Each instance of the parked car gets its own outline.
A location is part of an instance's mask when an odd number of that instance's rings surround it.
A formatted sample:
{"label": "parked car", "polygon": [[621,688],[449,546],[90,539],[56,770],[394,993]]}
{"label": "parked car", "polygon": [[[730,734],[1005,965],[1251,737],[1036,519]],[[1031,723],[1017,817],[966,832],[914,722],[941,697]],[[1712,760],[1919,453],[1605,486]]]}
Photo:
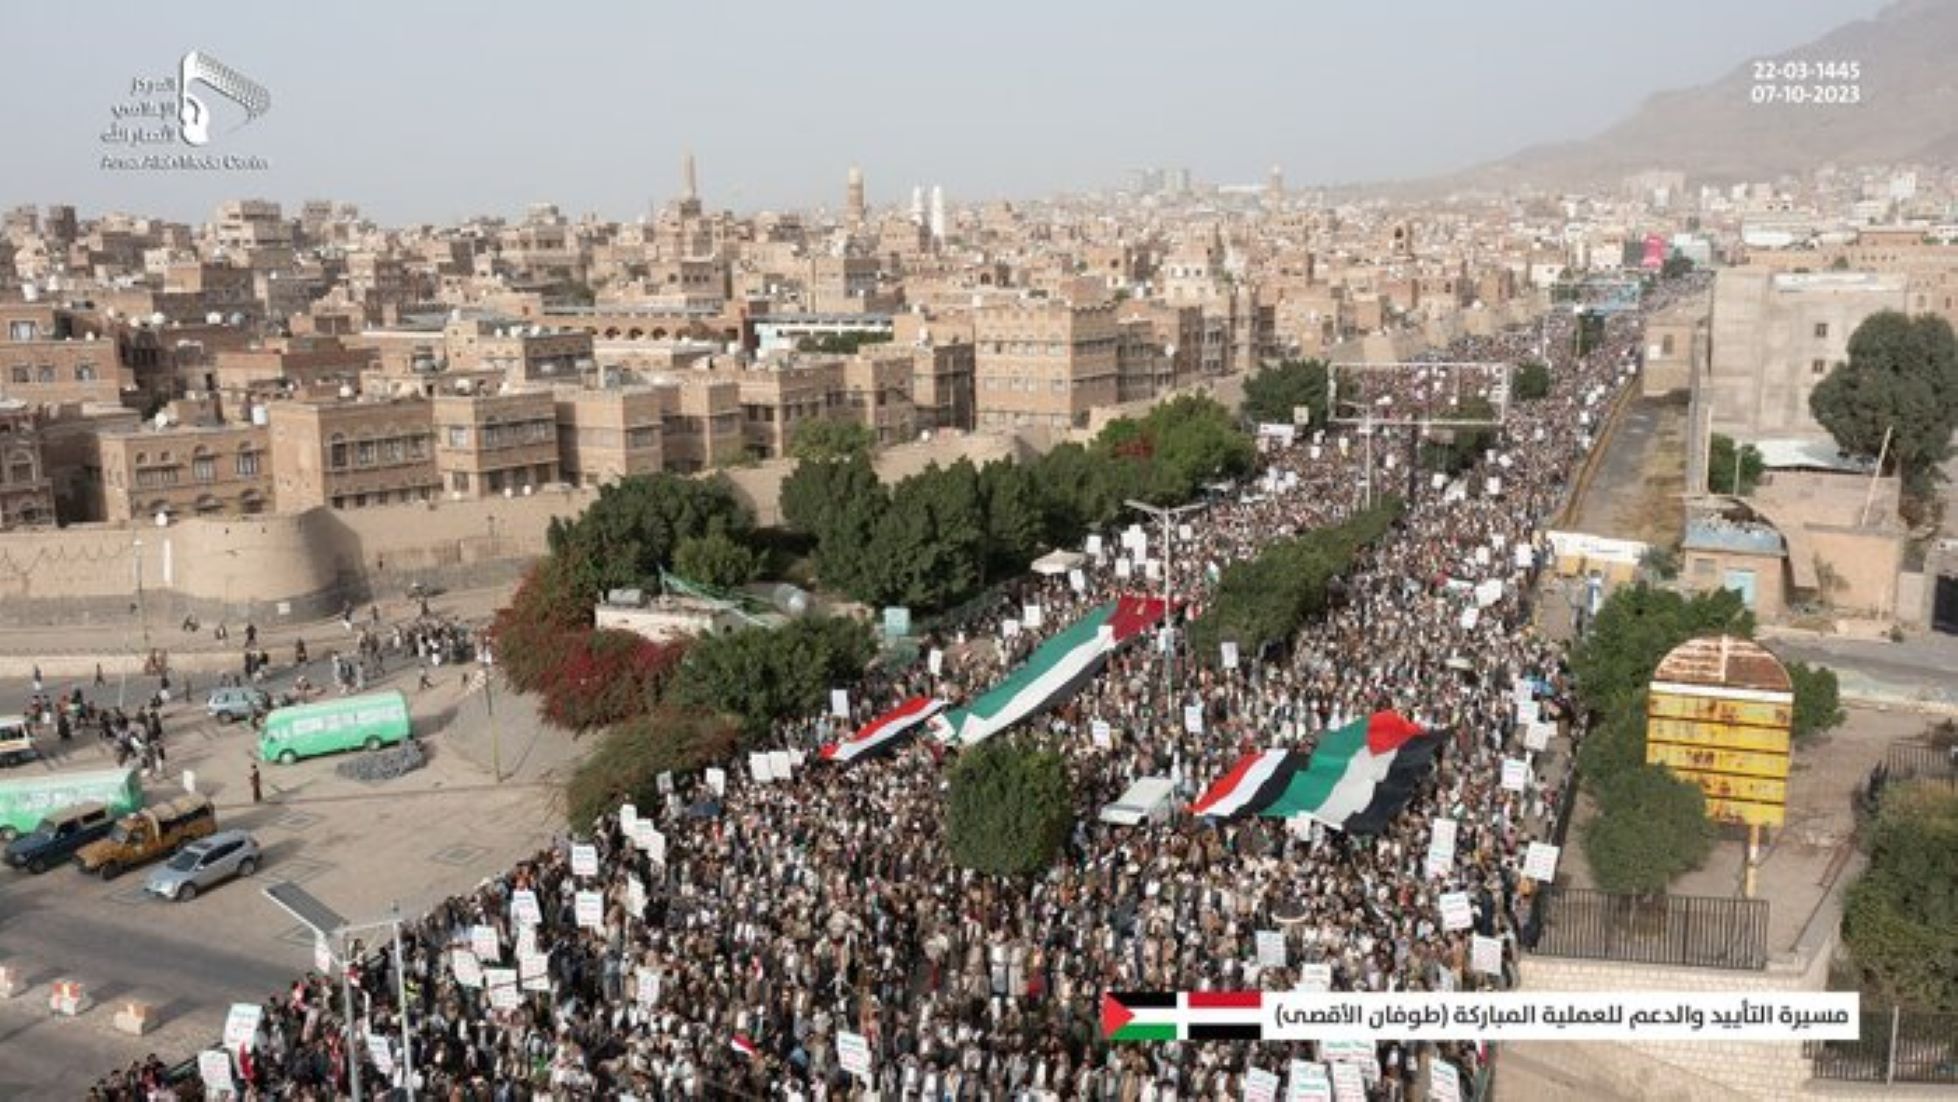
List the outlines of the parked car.
{"label": "parked car", "polygon": [[38,757],[26,719],[20,715],[0,715],[0,766],[18,765]]}
{"label": "parked car", "polygon": [[206,703],[207,714],[222,723],[250,720],[256,715],[269,711],[271,707],[271,699],[265,691],[246,686],[232,686],[217,688],[211,692]]}
{"label": "parked car", "polygon": [[5,860],[8,865],[37,874],[54,865],[65,861],[80,848],[105,835],[115,825],[116,817],[106,805],[100,802],[89,802],[68,807],[49,814],[34,830],[15,839],[5,847]]}
{"label": "parked car", "polygon": [[188,795],[124,816],[107,837],[82,847],[77,853],[74,864],[84,872],[98,874],[105,880],[113,878],[124,870],[168,854],[182,843],[217,833],[217,821],[211,802],[203,795]]}
{"label": "parked car", "polygon": [[260,859],[260,847],[246,831],[226,830],[189,843],[151,874],[146,886],[148,892],[174,901],[190,901],[200,892],[233,877],[254,875]]}

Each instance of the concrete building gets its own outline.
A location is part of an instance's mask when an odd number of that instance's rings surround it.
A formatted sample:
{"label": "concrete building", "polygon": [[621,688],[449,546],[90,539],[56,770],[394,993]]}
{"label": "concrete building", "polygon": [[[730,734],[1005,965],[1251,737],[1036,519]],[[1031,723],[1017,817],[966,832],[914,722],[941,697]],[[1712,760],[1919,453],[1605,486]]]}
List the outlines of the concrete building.
{"label": "concrete building", "polygon": [[1709,296],[1700,296],[1682,301],[1652,315],[1646,322],[1641,391],[1644,396],[1651,397],[1690,390],[1696,377],[1703,375],[1708,366],[1711,349],[1711,300]]}
{"label": "concrete building", "polygon": [[748,454],[740,388],[734,380],[701,372],[658,376],[654,379],[662,399],[662,468],[680,473],[692,473],[737,462]]}
{"label": "concrete building", "polygon": [[1692,590],[1704,592],[1722,588],[1738,591],[1746,607],[1763,620],[1773,620],[1781,616],[1787,605],[1786,567],[1787,551],[1781,536],[1769,525],[1741,523],[1713,518],[1688,519],[1682,546],[1682,579]]}
{"label": "concrete building", "polygon": [[530,492],[560,481],[556,401],[548,390],[439,395],[431,401],[438,477],[451,497],[467,499]]}
{"label": "concrete building", "polygon": [[254,514],[268,510],[274,498],[267,427],[247,423],[110,429],[97,433],[96,476],[91,480],[101,496],[93,514],[113,523],[148,522],[161,515],[175,519],[191,515]]}
{"label": "concrete building", "polygon": [[1809,395],[1834,367],[1847,358],[1847,342],[1861,322],[1877,311],[1907,309],[1907,279],[1900,275],[1853,272],[1776,274],[1749,269],[1723,269],[1716,279],[1712,311],[1712,349],[1705,384],[1712,430],[1745,441],[1776,437],[1828,439],[1828,434],[1809,414]]}
{"label": "concrete building", "polygon": [[1115,304],[1075,305],[1048,300],[1011,302],[988,305],[975,312],[975,388],[977,424],[981,429],[1029,426],[1064,428],[1085,427],[1091,409],[1116,403],[1119,395],[1118,336]]}
{"label": "concrete building", "polygon": [[0,399],[0,530],[55,523],[56,515],[52,481],[48,476],[41,443],[37,412],[23,402]]}
{"label": "concrete building", "polygon": [[344,509],[431,500],[441,492],[442,484],[436,465],[431,402],[416,397],[378,400],[282,401],[268,405],[275,503],[279,512],[295,512],[320,505]]}
{"label": "concrete building", "polygon": [[139,359],[153,368],[162,364],[162,352],[150,330],[110,334],[92,318],[44,302],[0,304],[0,390],[0,396],[34,405],[67,402],[120,402],[125,391],[136,386],[134,364]]}
{"label": "concrete building", "polygon": [[637,386],[599,390],[560,387],[554,391],[559,462],[563,481],[575,486],[592,487],[627,477],[658,473],[664,466],[662,427],[665,400],[657,388]]}

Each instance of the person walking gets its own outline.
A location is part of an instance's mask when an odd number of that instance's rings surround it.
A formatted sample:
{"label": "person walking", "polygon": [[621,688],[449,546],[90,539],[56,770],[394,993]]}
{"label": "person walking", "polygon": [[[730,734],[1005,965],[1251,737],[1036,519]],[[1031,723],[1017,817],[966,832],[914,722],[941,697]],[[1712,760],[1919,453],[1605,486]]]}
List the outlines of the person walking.
{"label": "person walking", "polygon": [[262,803],[262,794],[261,777],[258,763],[253,761],[250,768],[249,777],[249,784],[252,802],[255,805]]}

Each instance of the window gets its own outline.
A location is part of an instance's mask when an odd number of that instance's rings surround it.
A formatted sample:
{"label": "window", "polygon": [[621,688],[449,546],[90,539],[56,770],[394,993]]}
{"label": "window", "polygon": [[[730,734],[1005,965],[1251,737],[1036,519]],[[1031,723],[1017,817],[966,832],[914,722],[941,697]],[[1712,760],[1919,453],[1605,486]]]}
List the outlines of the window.
{"label": "window", "polygon": [[383,453],[385,461],[389,463],[398,463],[402,461],[404,450],[403,440],[395,436],[383,442]]}
{"label": "window", "polygon": [[1824,359],[1813,359],[1811,365],[1812,374],[1817,376],[1824,375],[1827,371],[1827,361]]}
{"label": "window", "polygon": [[450,448],[466,448],[469,444],[469,429],[465,426],[448,426],[447,431],[447,443]]}
{"label": "window", "polygon": [[97,380],[97,373],[94,363],[79,363],[74,368],[74,379],[78,382],[85,382]]}
{"label": "window", "polygon": [[261,457],[259,453],[251,451],[241,451],[236,457],[236,473],[240,476],[257,476],[260,472]]}
{"label": "window", "polygon": [[193,459],[192,464],[192,474],[195,481],[203,483],[213,482],[215,478],[215,463],[213,458],[206,456],[200,456]]}
{"label": "window", "polygon": [[1669,333],[1662,336],[1661,345],[1661,354],[1664,356],[1670,356],[1674,354],[1674,335]]}
{"label": "window", "polygon": [[11,368],[11,382],[18,384],[25,384],[31,382],[31,372],[29,367],[25,365],[16,365]]}
{"label": "window", "polygon": [[1819,322],[1814,324],[1813,332],[1816,339],[1826,339],[1829,334],[1829,325],[1825,322]]}
{"label": "window", "polygon": [[347,445],[343,437],[336,433],[331,439],[329,466],[334,469],[346,469],[349,464],[349,457]]}
{"label": "window", "polygon": [[456,491],[465,492],[470,489],[470,480],[468,472],[452,472],[451,479],[451,488]]}
{"label": "window", "polygon": [[10,323],[9,328],[9,340],[23,342],[36,340],[36,327],[34,322],[30,320],[17,320]]}
{"label": "window", "polygon": [[41,365],[37,370],[37,377],[36,381],[40,383],[53,383],[55,380],[55,369],[53,365]]}
{"label": "window", "polygon": [[376,451],[375,442],[370,440],[361,440],[356,443],[356,465],[361,466],[373,466],[376,458]]}

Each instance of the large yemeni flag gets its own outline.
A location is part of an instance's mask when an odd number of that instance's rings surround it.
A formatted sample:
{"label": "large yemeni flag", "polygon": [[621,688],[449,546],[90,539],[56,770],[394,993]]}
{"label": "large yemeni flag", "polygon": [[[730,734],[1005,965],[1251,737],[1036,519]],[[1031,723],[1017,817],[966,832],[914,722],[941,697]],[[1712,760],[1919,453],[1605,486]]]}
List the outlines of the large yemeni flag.
{"label": "large yemeni flag", "polygon": [[1255,1040],[1263,1036],[1263,993],[1256,991],[1237,992],[1108,992],[1102,1000],[1101,1021],[1104,1038],[1114,1041]]}
{"label": "large yemeni flag", "polygon": [[1192,814],[1214,818],[1229,819],[1253,814],[1274,803],[1287,789],[1296,773],[1306,765],[1306,754],[1285,749],[1272,749],[1246,754],[1222,777],[1210,786],[1190,807]]}
{"label": "large yemeni flag", "polygon": [[944,707],[945,701],[919,696],[910,699],[867,723],[849,738],[822,746],[820,753],[824,759],[844,764],[895,742],[917,725],[928,719]]}
{"label": "large yemeni flag", "polygon": [[1304,814],[1328,826],[1357,835],[1377,834],[1407,802],[1433,760],[1441,742],[1441,732],[1428,732],[1396,712],[1384,711],[1323,734],[1305,769],[1296,773],[1281,795],[1259,813],[1282,819]]}
{"label": "large yemeni flag", "polygon": [[966,706],[932,718],[933,733],[943,742],[967,747],[980,742],[1071,697],[1100,671],[1111,653],[1144,632],[1164,616],[1164,603],[1161,599],[1127,595],[1098,607],[1079,621],[1043,643],[1018,670]]}

